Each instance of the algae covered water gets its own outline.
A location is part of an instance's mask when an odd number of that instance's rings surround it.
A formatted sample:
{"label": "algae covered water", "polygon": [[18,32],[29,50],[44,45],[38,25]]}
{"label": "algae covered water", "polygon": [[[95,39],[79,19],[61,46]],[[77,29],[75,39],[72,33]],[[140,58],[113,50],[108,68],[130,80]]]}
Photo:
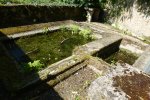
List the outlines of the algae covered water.
{"label": "algae covered water", "polygon": [[7,48],[12,55],[19,63],[20,64],[31,62],[38,60],[39,61],[46,66],[56,62],[65,58],[71,55],[73,50],[76,46],[82,45],[93,40],[92,39],[89,35],[88,37],[82,34],[79,34],[79,31],[73,32],[75,31],[64,29],[66,30],[59,30],[54,32],[39,34],[32,36],[23,37],[18,39],[13,40],[13,43],[12,40],[9,42],[7,41],[5,44]]}
{"label": "algae covered water", "polygon": [[107,63],[112,64],[116,64],[118,62],[127,63],[131,65],[134,64],[135,61],[138,57],[136,54],[132,53],[129,51],[122,49],[120,49],[120,50],[114,53],[105,59],[104,59]]}

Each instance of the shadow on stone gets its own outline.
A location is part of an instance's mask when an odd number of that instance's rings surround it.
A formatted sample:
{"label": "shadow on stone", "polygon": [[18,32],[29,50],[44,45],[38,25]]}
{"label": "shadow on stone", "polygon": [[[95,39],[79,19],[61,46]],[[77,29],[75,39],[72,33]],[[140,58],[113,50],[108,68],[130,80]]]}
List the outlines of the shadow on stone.
{"label": "shadow on stone", "polygon": [[[32,74],[28,73],[24,73],[23,69],[20,65],[19,62],[24,61],[26,62],[31,61],[31,60],[21,48],[16,44],[15,44],[14,40],[10,39],[5,35],[2,33],[0,33],[0,38],[4,37],[5,38],[4,40],[0,40],[0,78],[0,99],[6,100],[9,99],[13,99],[17,100],[18,99],[25,100],[35,98],[33,99],[43,100],[43,98],[45,98],[44,100],[48,100],[51,98],[55,99],[56,100],[60,100],[62,99],[59,95],[53,88],[54,87],[49,86],[46,82],[39,80],[38,83],[31,86],[22,88],[21,86],[23,86],[23,81],[26,81],[26,76],[30,77],[31,76],[32,78]],[[39,77],[39,76],[36,71],[35,73],[34,71],[34,77]],[[23,55],[26,57],[22,57],[26,59],[19,58]]]}

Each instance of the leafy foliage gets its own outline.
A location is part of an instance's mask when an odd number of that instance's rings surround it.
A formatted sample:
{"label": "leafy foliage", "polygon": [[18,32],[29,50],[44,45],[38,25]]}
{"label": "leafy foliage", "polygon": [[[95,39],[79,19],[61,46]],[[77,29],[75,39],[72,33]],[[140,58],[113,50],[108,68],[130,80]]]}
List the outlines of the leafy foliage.
{"label": "leafy foliage", "polygon": [[77,4],[81,6],[90,7],[100,7],[101,3],[102,3],[107,0],[0,0],[0,3],[5,4],[9,3],[24,4],[47,4],[47,5],[52,3],[57,4]]}
{"label": "leafy foliage", "polygon": [[91,31],[92,30],[84,29],[80,31],[79,34],[83,36],[83,37],[88,39],[92,38]]}
{"label": "leafy foliage", "polygon": [[[80,27],[76,25],[72,25],[68,28],[71,30],[72,34],[78,34],[80,39],[82,37],[84,39],[94,39],[94,38],[91,33],[92,31],[89,29],[80,29]],[[65,30],[66,28],[64,25],[61,29],[61,30]]]}
{"label": "leafy foliage", "polygon": [[31,70],[31,71],[34,70],[38,70],[42,68],[43,66],[44,68],[44,64],[41,63],[40,60],[36,60],[32,62],[24,63],[23,65],[26,70],[26,71]]}
{"label": "leafy foliage", "polygon": [[128,10],[133,6],[133,1],[135,0],[107,0],[105,3],[105,7],[103,8],[107,9],[107,11],[109,15],[108,17],[119,17],[123,11]]}
{"label": "leafy foliage", "polygon": [[79,31],[79,26],[75,25],[71,25],[70,28],[73,34],[74,33],[78,33]]}

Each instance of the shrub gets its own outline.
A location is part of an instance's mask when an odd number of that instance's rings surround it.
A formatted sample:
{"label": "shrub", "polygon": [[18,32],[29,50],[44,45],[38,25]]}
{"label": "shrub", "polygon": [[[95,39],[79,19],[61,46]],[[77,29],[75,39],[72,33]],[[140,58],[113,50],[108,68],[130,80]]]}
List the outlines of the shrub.
{"label": "shrub", "polygon": [[80,31],[79,26],[75,25],[71,25],[70,27],[70,31],[71,30],[73,34],[76,33],[78,33]]}

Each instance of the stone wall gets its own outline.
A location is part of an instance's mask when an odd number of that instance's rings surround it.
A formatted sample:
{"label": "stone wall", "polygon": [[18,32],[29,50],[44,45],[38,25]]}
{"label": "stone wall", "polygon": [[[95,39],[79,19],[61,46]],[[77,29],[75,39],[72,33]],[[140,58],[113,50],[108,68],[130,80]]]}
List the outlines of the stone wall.
{"label": "stone wall", "polygon": [[121,29],[125,30],[132,33],[132,35],[140,38],[146,37],[150,37],[150,10],[149,6],[146,5],[149,3],[150,3],[150,2],[146,1],[134,0],[136,2],[133,2],[132,6],[126,11],[121,14],[121,16],[112,21],[114,25]]}
{"label": "stone wall", "polygon": [[78,20],[83,21],[81,20],[86,20],[86,10],[85,12],[84,8],[71,6],[47,6],[37,5],[39,6],[31,5],[14,5],[10,6],[0,6],[0,28],[12,27],[15,26],[26,25],[38,23],[59,21],[69,19],[74,20]]}

